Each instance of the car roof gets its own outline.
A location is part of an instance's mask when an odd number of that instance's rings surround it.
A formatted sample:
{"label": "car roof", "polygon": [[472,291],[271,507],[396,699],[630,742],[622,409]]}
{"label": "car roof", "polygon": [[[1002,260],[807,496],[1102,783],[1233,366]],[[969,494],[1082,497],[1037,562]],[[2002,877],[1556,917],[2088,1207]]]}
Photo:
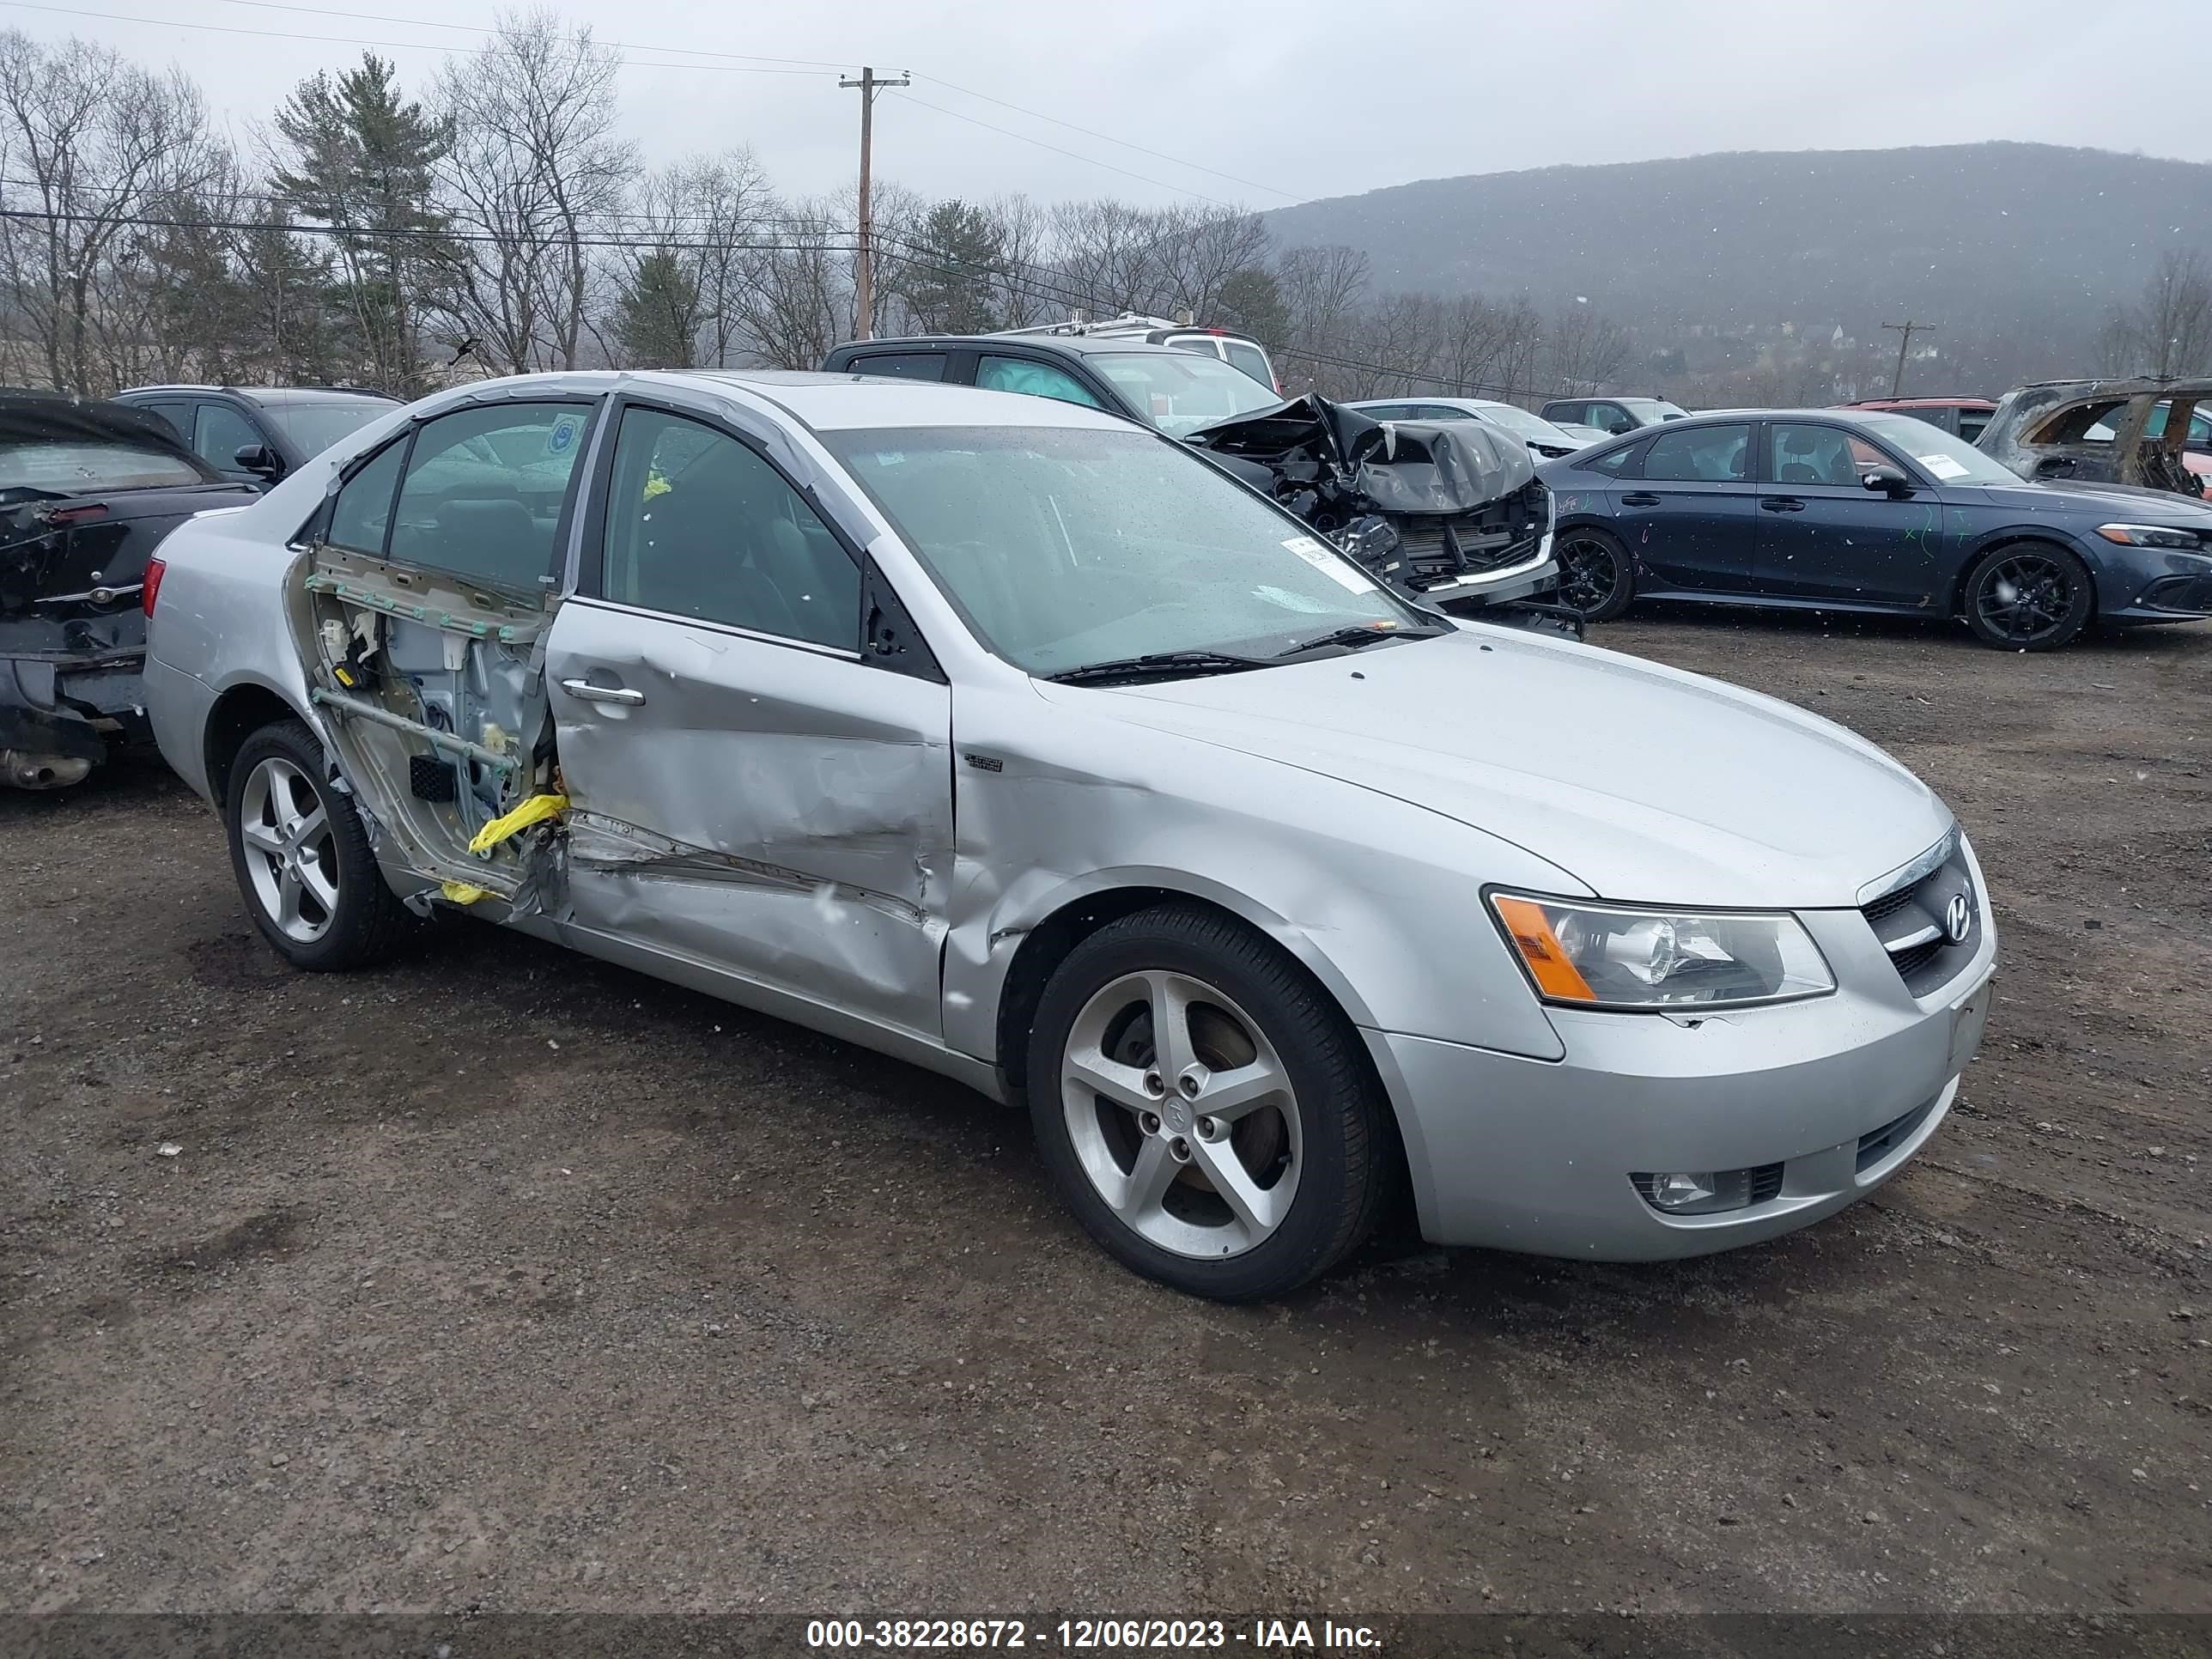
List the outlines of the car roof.
{"label": "car roof", "polygon": [[1993,400],[1974,396],[1960,396],[1860,400],[1836,406],[1840,408],[1882,410],[1921,408],[1953,408],[1994,410],[1996,405]]}
{"label": "car roof", "polygon": [[232,395],[261,405],[283,406],[340,401],[349,398],[368,398],[397,404],[400,400],[368,388],[337,386],[241,386],[199,383],[167,383],[131,387],[115,395],[118,398],[154,394]]}
{"label": "car roof", "polygon": [[[738,387],[779,404],[811,427],[825,429],[953,426],[1063,427],[1127,429],[1135,423],[1110,413],[1049,398],[945,383],[847,372],[758,370],[698,370],[695,371],[602,372],[609,381],[647,382],[707,388]],[[563,381],[598,376],[558,376]]]}
{"label": "car roof", "polygon": [[859,353],[895,349],[903,351],[944,349],[953,347],[974,347],[995,351],[1028,348],[1079,356],[1137,353],[1172,354],[1182,358],[1194,355],[1165,343],[1152,343],[1132,337],[981,335],[930,335],[846,343],[837,349]]}

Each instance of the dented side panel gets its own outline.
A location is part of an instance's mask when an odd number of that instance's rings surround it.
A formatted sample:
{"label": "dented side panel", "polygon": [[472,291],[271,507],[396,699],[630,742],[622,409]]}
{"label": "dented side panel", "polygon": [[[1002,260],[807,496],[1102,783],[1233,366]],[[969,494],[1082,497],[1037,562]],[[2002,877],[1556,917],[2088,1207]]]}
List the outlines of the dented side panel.
{"label": "dented side panel", "polygon": [[[891,673],[853,658],[578,598],[563,605],[550,632],[545,666],[569,801],[562,921],[812,1000],[832,1002],[927,1037],[940,1035],[939,970],[951,854],[950,694],[946,687]],[[568,681],[637,697],[637,702],[577,696]]]}

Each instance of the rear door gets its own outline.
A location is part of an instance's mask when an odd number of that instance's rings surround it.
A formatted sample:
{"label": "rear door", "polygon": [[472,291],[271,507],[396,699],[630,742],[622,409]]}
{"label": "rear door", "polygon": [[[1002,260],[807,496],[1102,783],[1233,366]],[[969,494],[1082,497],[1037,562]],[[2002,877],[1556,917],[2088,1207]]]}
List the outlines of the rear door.
{"label": "rear door", "polygon": [[1750,461],[1753,425],[1747,422],[1660,429],[1644,447],[1640,479],[1622,479],[1617,495],[1617,527],[1638,562],[1650,575],[1649,584],[1692,590],[1743,591],[1752,580],[1758,545],[1756,492]]}
{"label": "rear door", "polygon": [[568,810],[568,921],[572,927],[929,1036],[941,1031],[939,977],[951,855],[950,689],[928,665],[884,666],[862,652],[864,560],[763,453],[731,430],[674,407],[626,403],[596,472],[577,592],[562,605],[550,633],[545,660]]}
{"label": "rear door", "polygon": [[1860,434],[1819,422],[1772,422],[1764,426],[1757,517],[1759,591],[1781,597],[1927,608],[1944,600],[1936,574],[1942,510],[1936,491],[1922,484],[1906,497],[1865,489],[1860,478],[1868,466],[1893,465],[1917,482],[1917,470]]}

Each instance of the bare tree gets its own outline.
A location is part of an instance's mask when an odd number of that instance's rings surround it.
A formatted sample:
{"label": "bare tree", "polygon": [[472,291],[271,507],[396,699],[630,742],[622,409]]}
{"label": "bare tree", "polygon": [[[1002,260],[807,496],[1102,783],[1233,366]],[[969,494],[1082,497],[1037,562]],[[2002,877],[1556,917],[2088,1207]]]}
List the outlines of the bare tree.
{"label": "bare tree", "polygon": [[1158,216],[1153,252],[1153,307],[1170,316],[1186,313],[1201,323],[1217,308],[1222,286],[1234,275],[1263,263],[1270,246],[1267,232],[1258,216],[1231,208],[1200,206],[1167,210]]}
{"label": "bare tree", "polygon": [[733,315],[750,355],[769,366],[789,368],[817,368],[831,347],[850,336],[853,235],[841,227],[838,202],[817,198],[783,204],[776,210],[777,234],[748,252],[743,281],[732,294]]}
{"label": "bare tree", "polygon": [[109,47],[74,40],[52,48],[12,29],[0,33],[0,172],[9,207],[34,216],[0,222],[0,284],[11,312],[30,335],[42,377],[52,386],[82,392],[109,390],[113,376],[97,346],[106,313],[118,309],[118,268],[140,221],[158,216],[159,204],[198,191],[222,166],[222,148],[210,138],[202,96],[193,84],[175,70],[157,76],[129,64]]}
{"label": "bare tree", "polygon": [[1577,299],[1558,307],[1546,332],[1544,358],[1550,386],[1570,394],[1594,392],[1626,367],[1632,345],[1626,329],[1585,301]]}
{"label": "bare tree", "polygon": [[472,343],[476,355],[504,373],[577,366],[599,279],[592,251],[639,170],[634,149],[615,137],[617,53],[596,45],[586,25],[566,30],[556,13],[542,10],[503,17],[485,52],[465,63],[449,60],[440,75],[434,100],[439,118],[451,135],[451,149],[437,167],[440,190],[455,239],[443,303],[454,345]]}
{"label": "bare tree", "polygon": [[1277,260],[1274,270],[1288,327],[1279,365],[1288,383],[1299,382],[1328,391],[1336,386],[1314,354],[1322,352],[1338,353],[1352,318],[1364,299],[1369,278],[1369,259],[1364,252],[1342,245],[1291,248]]}
{"label": "bare tree", "polygon": [[2197,250],[2167,249],[2161,256],[2136,305],[2115,307],[2098,337],[2099,349],[2112,370],[2170,377],[2212,370],[2212,270]]}

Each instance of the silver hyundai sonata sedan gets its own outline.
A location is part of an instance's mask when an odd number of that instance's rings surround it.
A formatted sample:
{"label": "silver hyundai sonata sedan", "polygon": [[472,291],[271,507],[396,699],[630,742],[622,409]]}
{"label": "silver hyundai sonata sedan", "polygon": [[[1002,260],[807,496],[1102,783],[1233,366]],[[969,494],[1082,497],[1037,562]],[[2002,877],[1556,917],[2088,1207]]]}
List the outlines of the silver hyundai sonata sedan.
{"label": "silver hyundai sonata sedan", "polygon": [[306,969],[362,967],[443,906],[846,1037],[1027,1104],[1043,1160],[1083,1227],[1133,1270],[1224,1299],[1275,1296],[1328,1269],[1401,1201],[1431,1241],[1607,1260],[1674,1257],[1765,1239],[1834,1213],[1892,1176],[1940,1126],[1983,1030],[1996,945],[1980,871],[1953,817],[1927,787],[1853,733],[1761,696],[1562,639],[1453,621],[1403,604],[1274,506],[1172,440],[1085,408],[976,389],[820,374],[583,374],[502,380],[438,395],[381,419],[246,507],[202,515],[173,534],[148,580],[149,708],[164,754],[222,815],[245,905],[276,951]]}

